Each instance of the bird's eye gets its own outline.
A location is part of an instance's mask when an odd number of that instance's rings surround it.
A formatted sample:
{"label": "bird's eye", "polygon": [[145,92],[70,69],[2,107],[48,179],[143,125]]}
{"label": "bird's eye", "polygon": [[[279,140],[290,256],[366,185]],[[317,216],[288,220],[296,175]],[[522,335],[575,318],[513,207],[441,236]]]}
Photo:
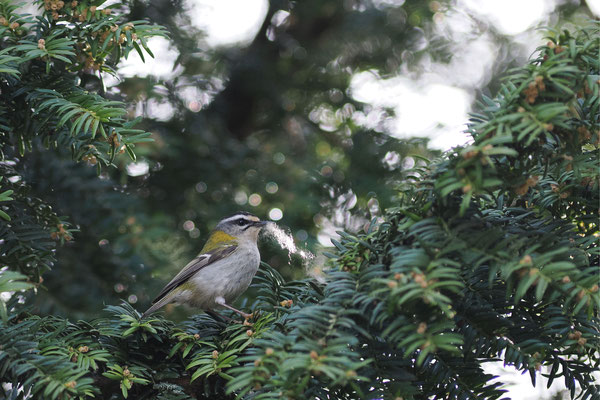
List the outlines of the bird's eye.
{"label": "bird's eye", "polygon": [[238,218],[237,223],[239,226],[243,226],[247,224],[247,221],[244,219],[239,219]]}

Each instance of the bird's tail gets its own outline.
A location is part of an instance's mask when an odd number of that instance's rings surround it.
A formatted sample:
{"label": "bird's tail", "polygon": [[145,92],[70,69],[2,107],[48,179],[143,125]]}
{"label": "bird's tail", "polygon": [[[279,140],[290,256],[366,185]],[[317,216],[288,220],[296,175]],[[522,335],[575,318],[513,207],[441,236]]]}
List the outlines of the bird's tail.
{"label": "bird's tail", "polygon": [[171,300],[170,296],[165,296],[150,307],[142,314],[142,318],[144,318],[153,313],[162,307],[170,302],[171,302]]}

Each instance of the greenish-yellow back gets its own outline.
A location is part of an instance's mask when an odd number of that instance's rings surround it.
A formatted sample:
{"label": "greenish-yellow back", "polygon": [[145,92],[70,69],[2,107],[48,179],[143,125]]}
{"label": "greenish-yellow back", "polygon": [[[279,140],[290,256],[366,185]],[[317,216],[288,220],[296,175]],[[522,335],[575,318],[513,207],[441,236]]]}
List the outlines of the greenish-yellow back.
{"label": "greenish-yellow back", "polygon": [[201,253],[207,253],[216,250],[216,249],[234,244],[236,244],[236,238],[220,230],[217,230],[212,232],[204,246],[201,251]]}

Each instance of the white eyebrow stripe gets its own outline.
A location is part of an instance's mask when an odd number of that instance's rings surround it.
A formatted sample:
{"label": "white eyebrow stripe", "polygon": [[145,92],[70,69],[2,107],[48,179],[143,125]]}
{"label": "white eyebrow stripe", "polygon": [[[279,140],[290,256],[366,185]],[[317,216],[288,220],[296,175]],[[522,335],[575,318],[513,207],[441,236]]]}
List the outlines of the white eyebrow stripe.
{"label": "white eyebrow stripe", "polygon": [[220,222],[223,223],[234,221],[239,219],[243,219],[247,221],[253,222],[257,222],[260,220],[259,219],[255,217],[251,217],[246,215],[241,214],[237,214],[222,221]]}

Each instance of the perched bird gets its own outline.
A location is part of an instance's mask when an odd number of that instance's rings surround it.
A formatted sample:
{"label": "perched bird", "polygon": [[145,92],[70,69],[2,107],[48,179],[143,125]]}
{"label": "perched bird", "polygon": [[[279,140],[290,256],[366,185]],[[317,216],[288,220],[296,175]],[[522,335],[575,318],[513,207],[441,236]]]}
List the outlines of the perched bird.
{"label": "perched bird", "polygon": [[169,303],[185,304],[208,311],[221,307],[229,309],[248,319],[251,315],[236,309],[230,305],[247,289],[258,269],[260,261],[260,256],[257,244],[259,231],[268,223],[247,212],[239,212],[220,221],[210,235],[200,254],[191,261],[166,285],[154,300],[152,305],[141,317],[147,316]]}

